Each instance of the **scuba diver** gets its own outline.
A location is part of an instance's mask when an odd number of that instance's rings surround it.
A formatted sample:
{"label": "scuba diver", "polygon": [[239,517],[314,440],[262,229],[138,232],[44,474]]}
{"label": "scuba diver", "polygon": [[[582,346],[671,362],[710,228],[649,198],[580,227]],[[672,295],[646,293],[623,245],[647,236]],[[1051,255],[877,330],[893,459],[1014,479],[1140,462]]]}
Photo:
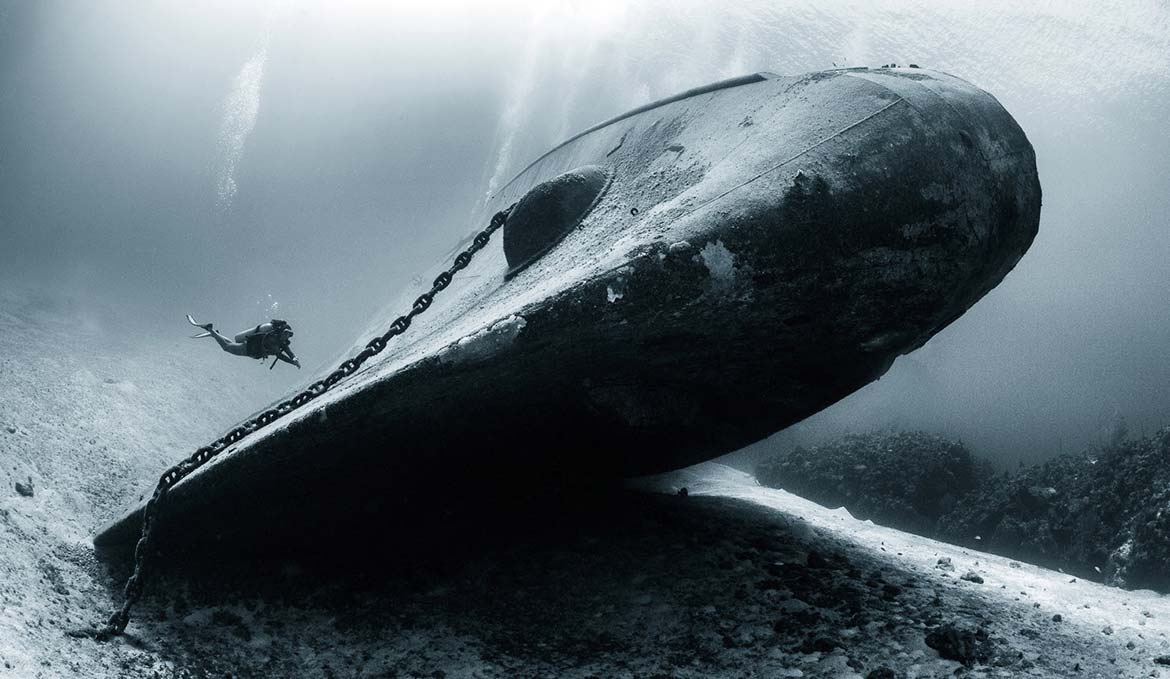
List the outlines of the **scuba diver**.
{"label": "scuba diver", "polygon": [[294,334],[287,322],[276,319],[237,334],[231,340],[215,330],[212,323],[200,324],[188,314],[187,319],[191,324],[206,331],[191,338],[213,337],[223,350],[231,354],[250,357],[263,360],[272,355],[275,359],[269,369],[275,366],[276,359],[293,365],[300,369],[300,364],[290,348],[290,339]]}

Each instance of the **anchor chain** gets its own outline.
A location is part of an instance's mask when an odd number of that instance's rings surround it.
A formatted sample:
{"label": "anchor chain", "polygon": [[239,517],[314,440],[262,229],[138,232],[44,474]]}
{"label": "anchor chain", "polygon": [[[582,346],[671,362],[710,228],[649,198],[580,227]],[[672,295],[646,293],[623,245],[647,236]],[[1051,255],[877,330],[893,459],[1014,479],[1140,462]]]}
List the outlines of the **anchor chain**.
{"label": "anchor chain", "polygon": [[340,381],[357,371],[368,359],[380,353],[392,338],[402,334],[410,327],[412,320],[430,307],[435,296],[449,286],[455,274],[469,265],[474,255],[488,243],[491,235],[505,223],[513,205],[495,214],[487,227],[475,235],[470,246],[456,256],[451,266],[435,278],[431,289],[418,297],[409,312],[395,319],[384,334],[373,338],[357,354],[343,362],[329,375],[313,383],[299,393],[240,424],[215,441],[196,450],[191,456],[168,469],[161,476],[142,513],[142,531],[135,548],[132,572],[124,587],[124,603],[110,617],[103,628],[70,633],[74,636],[90,636],[102,642],[122,634],[129,622],[131,609],[142,595],[145,583],[146,565],[159,505],[171,488],[233,444],[303,406],[325,393]]}

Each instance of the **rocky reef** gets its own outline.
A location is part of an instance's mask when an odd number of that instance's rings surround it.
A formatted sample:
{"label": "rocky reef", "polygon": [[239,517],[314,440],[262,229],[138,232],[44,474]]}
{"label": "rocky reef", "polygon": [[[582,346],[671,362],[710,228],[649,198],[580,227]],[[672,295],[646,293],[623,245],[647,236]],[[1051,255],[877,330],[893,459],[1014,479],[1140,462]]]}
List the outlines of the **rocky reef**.
{"label": "rocky reef", "polygon": [[979,464],[963,443],[923,432],[890,432],[847,435],[833,442],[809,449],[801,447],[761,462],[754,472],[763,485],[782,488],[829,507],[845,506],[856,518],[870,519],[880,524],[929,536],[935,535],[939,518],[952,510],[960,499],[975,490],[991,472],[989,466]]}
{"label": "rocky reef", "polygon": [[1002,474],[988,480],[939,520],[939,538],[1010,556],[1130,589],[1146,588],[1170,593],[1170,573],[1164,565],[1170,560],[1170,426],[1149,437],[1112,443],[1097,451],[1062,456],[1011,475]]}
{"label": "rocky reef", "polygon": [[1041,565],[1120,587],[1170,592],[1170,572],[1164,566],[1170,559],[1170,430],[1169,426],[1150,436],[1132,440],[1119,439],[1091,451],[1060,456],[1043,464],[995,475],[960,442],[921,432],[876,433],[846,436],[826,445],[779,454],[759,464],[755,473],[762,484],[786,489],[828,506],[844,506],[857,517],[957,544]]}

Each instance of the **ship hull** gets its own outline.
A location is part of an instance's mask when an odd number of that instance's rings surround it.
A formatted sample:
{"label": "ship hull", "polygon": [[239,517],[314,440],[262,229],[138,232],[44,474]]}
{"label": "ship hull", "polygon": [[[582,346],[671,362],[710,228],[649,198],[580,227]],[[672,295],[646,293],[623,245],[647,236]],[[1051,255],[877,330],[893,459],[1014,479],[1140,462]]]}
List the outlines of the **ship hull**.
{"label": "ship hull", "polygon": [[[895,358],[920,346],[998,284],[1023,255],[1037,232],[1041,199],[1033,151],[1020,127],[992,96],[954,77],[920,69],[849,69],[797,77],[753,76],[642,108],[576,136],[530,165],[484,205],[480,223],[550,178],[586,165],[604,166],[613,179],[590,213],[551,250],[511,277],[497,237],[403,339],[350,380],[269,429],[252,435],[170,491],[159,533],[162,546],[317,546],[353,528],[384,532],[441,486],[457,497],[586,479],[607,479],[679,468],[741,448],[823,409],[884,374]],[[108,553],[125,553],[140,526],[140,507],[104,529],[94,541]]]}

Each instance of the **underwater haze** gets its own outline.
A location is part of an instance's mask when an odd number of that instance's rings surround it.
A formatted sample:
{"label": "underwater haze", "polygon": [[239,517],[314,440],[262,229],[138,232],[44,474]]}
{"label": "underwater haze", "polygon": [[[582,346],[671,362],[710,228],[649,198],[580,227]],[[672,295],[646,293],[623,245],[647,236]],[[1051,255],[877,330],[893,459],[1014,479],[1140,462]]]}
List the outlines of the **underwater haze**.
{"label": "underwater haze", "polygon": [[[240,382],[266,382],[263,398],[272,398],[328,366],[370,327],[383,327],[400,311],[386,305],[480,225],[471,218],[484,199],[540,154],[577,132],[636,106],[720,79],[760,71],[794,74],[837,67],[917,64],[957,75],[992,93],[1018,121],[1035,147],[1044,199],[1040,231],[1030,251],[1000,286],[921,349],[898,360],[885,378],[769,441],[768,446],[810,442],[840,433],[886,427],[922,428],[958,437],[1002,463],[1032,462],[1099,443],[1124,424],[1135,434],[1170,424],[1170,131],[1170,6],[1163,2],[818,2],[492,2],[24,2],[0,0],[0,286],[91,308],[116,308],[130,320],[125,331],[180,338],[189,333],[185,312],[234,332],[276,316],[291,321],[304,372],[282,365],[270,372],[241,361]],[[191,352],[219,351],[207,340],[182,346]],[[156,357],[181,367],[184,353]]]}

